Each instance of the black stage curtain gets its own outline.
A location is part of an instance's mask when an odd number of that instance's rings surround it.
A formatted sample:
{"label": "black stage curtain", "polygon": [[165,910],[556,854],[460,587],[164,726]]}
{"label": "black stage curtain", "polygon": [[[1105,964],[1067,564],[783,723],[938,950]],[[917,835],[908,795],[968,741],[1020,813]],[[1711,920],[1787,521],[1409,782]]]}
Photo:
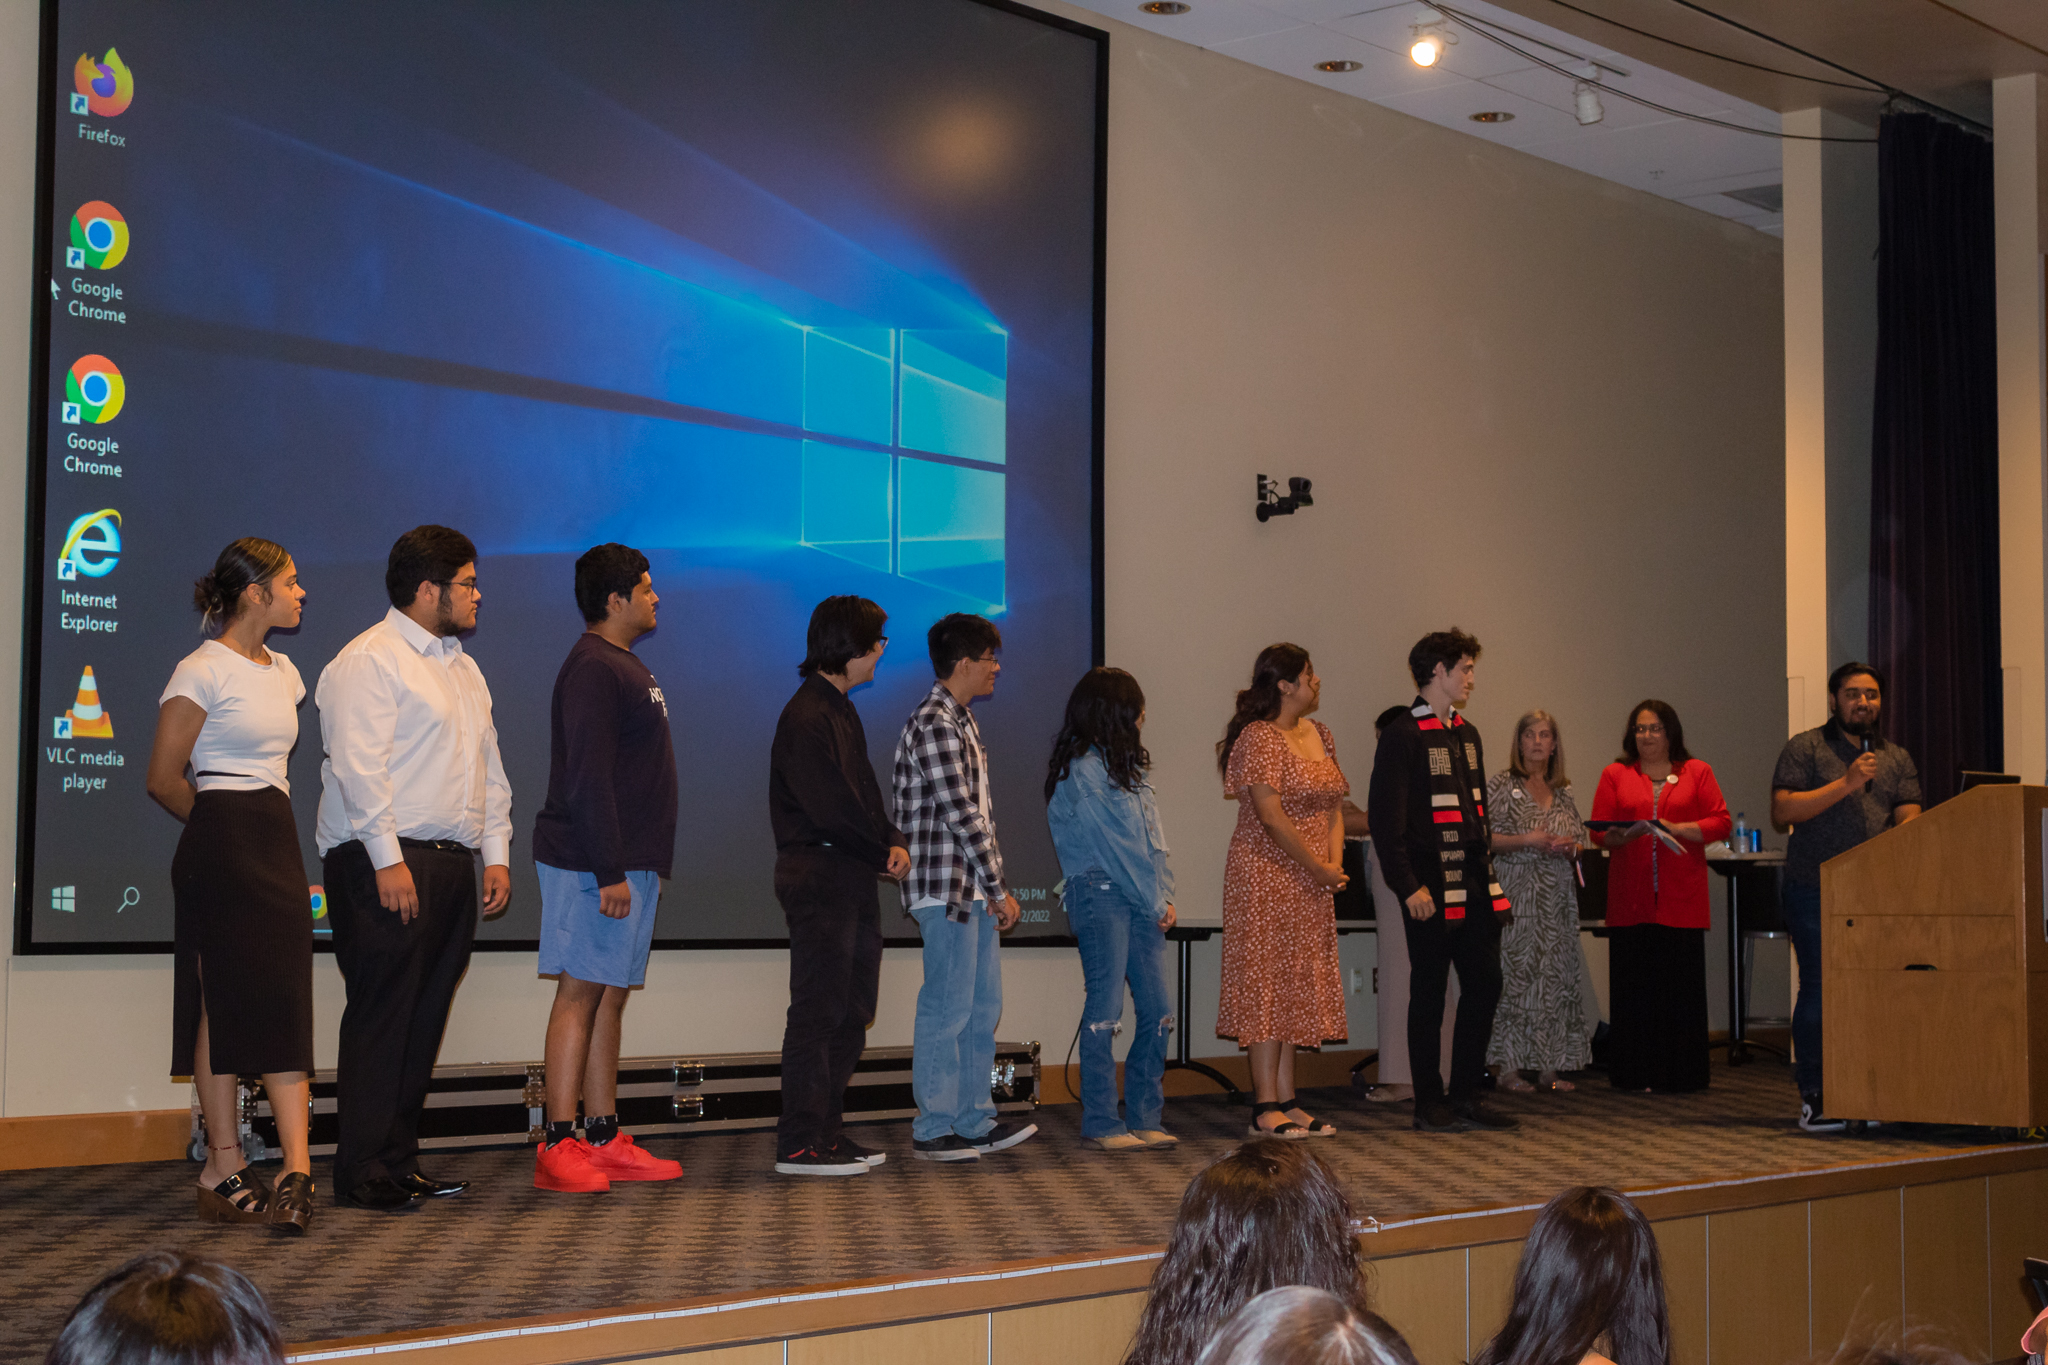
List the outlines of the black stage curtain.
{"label": "black stage curtain", "polygon": [[1887,671],[1886,732],[1915,756],[1929,805],[1956,794],[1961,769],[2000,770],[2003,760],[1999,568],[1993,169],[1990,143],[1926,114],[1884,116],[1880,129],[1878,334],[1872,462],[1869,635],[1873,663]]}

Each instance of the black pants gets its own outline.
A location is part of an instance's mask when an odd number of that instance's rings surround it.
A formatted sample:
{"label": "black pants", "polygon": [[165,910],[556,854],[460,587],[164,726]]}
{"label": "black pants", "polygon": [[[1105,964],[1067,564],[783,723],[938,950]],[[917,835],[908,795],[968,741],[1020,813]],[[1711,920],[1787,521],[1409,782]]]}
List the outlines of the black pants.
{"label": "black pants", "polygon": [[338,1136],[332,1183],[339,1194],[377,1177],[398,1177],[418,1171],[418,1127],[455,991],[470,959],[479,914],[475,855],[467,850],[404,843],[403,856],[415,882],[420,909],[409,924],[379,903],[371,859],[359,840],[330,849],[322,862],[336,957],[345,982],[346,1007],[340,1023],[337,1084]]}
{"label": "black pants", "polygon": [[1402,917],[1410,963],[1408,1045],[1412,1084],[1418,1109],[1445,1099],[1441,1066],[1441,1028],[1449,971],[1455,964],[1461,992],[1453,1029],[1449,1099],[1456,1104],[1475,1098],[1486,1072],[1486,1054],[1502,984],[1499,923],[1490,911],[1469,912],[1457,928],[1448,927],[1441,909],[1430,919],[1418,920],[1404,913]]}
{"label": "black pants", "polygon": [[775,892],[786,917],[790,939],[790,996],[782,1053],[777,1153],[786,1157],[809,1147],[827,1151],[840,1137],[844,1095],[865,1046],[866,1030],[876,1014],[882,951],[876,871],[827,846],[789,849],[778,856],[774,877]]}
{"label": "black pants", "polygon": [[1608,1059],[1612,1084],[1619,1089],[1683,1093],[1707,1088],[1710,1080],[1705,930],[1645,924],[1609,929],[1609,961],[1611,1016]]}

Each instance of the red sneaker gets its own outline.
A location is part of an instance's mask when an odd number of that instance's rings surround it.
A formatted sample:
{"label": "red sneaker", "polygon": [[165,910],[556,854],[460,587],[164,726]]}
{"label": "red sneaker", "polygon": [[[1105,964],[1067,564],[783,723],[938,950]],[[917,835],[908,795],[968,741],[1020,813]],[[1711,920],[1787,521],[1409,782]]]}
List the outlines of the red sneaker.
{"label": "red sneaker", "polygon": [[581,1139],[571,1138],[552,1146],[544,1145],[537,1150],[534,1180],[535,1188],[562,1192],[604,1192],[610,1189],[610,1178],[591,1161],[592,1149]]}
{"label": "red sneaker", "polygon": [[661,1181],[679,1178],[684,1170],[678,1161],[655,1157],[637,1145],[631,1135],[621,1131],[609,1142],[600,1146],[583,1145],[590,1165],[594,1170],[616,1181]]}

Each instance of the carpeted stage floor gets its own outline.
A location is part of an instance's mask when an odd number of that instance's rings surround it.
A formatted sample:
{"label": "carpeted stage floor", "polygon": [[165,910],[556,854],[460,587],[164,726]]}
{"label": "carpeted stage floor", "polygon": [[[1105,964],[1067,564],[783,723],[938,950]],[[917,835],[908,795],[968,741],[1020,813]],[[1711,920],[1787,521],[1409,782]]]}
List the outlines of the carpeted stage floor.
{"label": "carpeted stage floor", "polygon": [[[681,1182],[619,1186],[605,1196],[567,1196],[533,1190],[529,1150],[493,1149],[430,1155],[429,1172],[476,1181],[467,1194],[396,1216],[338,1209],[326,1200],[324,1163],[315,1163],[323,1194],[311,1236],[288,1242],[260,1228],[208,1227],[193,1219],[193,1166],[179,1162],[0,1173],[0,1244],[10,1248],[0,1283],[0,1361],[39,1361],[71,1304],[95,1278],[141,1248],[168,1247],[219,1256],[249,1274],[270,1298],[288,1341],[310,1341],[1082,1253],[1165,1241],[1181,1191],[1195,1172],[1242,1140],[1249,1110],[1208,1096],[1168,1101],[1167,1124],[1184,1139],[1179,1151],[1108,1155],[1079,1147],[1077,1104],[1042,1108],[1038,1139],[973,1165],[949,1166],[911,1160],[907,1121],[857,1129],[863,1141],[889,1149],[890,1161],[865,1178],[800,1180],[774,1175],[770,1131],[649,1139],[647,1146],[686,1165]],[[1342,1175],[1360,1214],[1388,1220],[1441,1210],[1530,1202],[1575,1182],[1604,1182],[1635,1189],[1738,1175],[1799,1170],[1984,1145],[1984,1130],[1881,1130],[1883,1135],[1817,1138],[1796,1129],[1789,1068],[1762,1060],[1737,1069],[1716,1066],[1712,1090],[1690,1097],[1621,1096],[1593,1077],[1574,1095],[1500,1095],[1497,1102],[1525,1120],[1518,1132],[1428,1136],[1410,1131],[1408,1105],[1375,1105],[1346,1090],[1308,1092],[1314,1109],[1344,1130],[1315,1148]]]}

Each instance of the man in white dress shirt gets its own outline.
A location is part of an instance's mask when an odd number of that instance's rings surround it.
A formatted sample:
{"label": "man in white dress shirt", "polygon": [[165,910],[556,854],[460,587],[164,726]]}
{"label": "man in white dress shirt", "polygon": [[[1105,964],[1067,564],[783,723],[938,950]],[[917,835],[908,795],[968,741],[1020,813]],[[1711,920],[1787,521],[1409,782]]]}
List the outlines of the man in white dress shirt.
{"label": "man in white dress shirt", "polygon": [[483,862],[483,913],[497,913],[509,902],[510,790],[500,758],[488,687],[458,638],[476,625],[479,596],[473,543],[451,528],[425,525],[404,533],[391,549],[385,580],[392,607],[383,620],[351,641],[323,671],[316,690],[325,754],[317,832],[338,964],[348,999],[340,1027],[337,1096],[339,1134],[332,1178],[338,1203],[389,1211],[466,1188],[466,1182],[433,1181],[418,1170],[418,1126],[455,990],[471,956],[478,914],[477,858]]}

